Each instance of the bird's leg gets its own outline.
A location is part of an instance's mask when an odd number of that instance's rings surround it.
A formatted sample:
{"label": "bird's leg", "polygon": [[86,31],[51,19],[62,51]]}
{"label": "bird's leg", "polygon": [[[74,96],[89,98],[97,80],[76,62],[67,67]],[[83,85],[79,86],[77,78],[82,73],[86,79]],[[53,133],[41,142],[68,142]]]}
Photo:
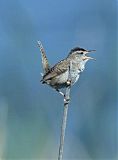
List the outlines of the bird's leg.
{"label": "bird's leg", "polygon": [[65,94],[58,89],[55,90],[62,95],[64,98],[65,96]]}
{"label": "bird's leg", "polygon": [[66,86],[71,86],[71,79],[68,79],[66,83],[68,85]]}
{"label": "bird's leg", "polygon": [[66,98],[65,94],[58,89],[55,90],[64,97],[64,103],[69,103],[70,99],[66,99]]}

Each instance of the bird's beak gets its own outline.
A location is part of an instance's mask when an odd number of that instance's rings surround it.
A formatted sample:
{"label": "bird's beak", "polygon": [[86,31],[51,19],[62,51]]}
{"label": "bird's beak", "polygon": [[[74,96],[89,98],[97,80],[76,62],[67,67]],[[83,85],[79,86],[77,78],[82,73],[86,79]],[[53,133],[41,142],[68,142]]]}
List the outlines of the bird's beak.
{"label": "bird's beak", "polygon": [[[85,56],[84,55],[83,60],[96,60],[96,59],[91,57]],[[95,50],[87,50],[85,53],[85,55],[91,52],[97,51]]]}
{"label": "bird's beak", "polygon": [[84,55],[83,60],[96,60],[96,59],[91,57],[85,56]]}

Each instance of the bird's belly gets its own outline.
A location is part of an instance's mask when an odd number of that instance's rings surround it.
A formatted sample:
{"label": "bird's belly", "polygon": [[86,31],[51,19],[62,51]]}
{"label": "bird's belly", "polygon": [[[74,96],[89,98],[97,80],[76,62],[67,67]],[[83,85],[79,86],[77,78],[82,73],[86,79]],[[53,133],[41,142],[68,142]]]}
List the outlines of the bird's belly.
{"label": "bird's belly", "polygon": [[79,73],[81,72],[77,70],[77,71],[71,73],[71,78],[72,84],[74,84],[78,81],[80,74]]}
{"label": "bird's belly", "polygon": [[68,71],[58,76],[57,77],[56,79],[57,83],[61,84],[66,83],[68,79],[70,79],[73,85],[76,81],[77,83],[77,79],[78,81],[80,74],[79,76],[80,71],[76,70],[78,71],[72,71],[70,74],[70,78],[69,75]]}
{"label": "bird's belly", "polygon": [[80,75],[78,74],[75,78],[74,76],[73,83],[72,84],[76,83],[78,80]]}

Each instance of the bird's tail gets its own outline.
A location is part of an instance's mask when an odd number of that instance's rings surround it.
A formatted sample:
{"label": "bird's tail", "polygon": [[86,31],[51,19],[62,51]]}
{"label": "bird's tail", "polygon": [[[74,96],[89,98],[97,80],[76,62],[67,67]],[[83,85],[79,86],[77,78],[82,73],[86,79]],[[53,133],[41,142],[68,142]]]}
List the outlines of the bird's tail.
{"label": "bird's tail", "polygon": [[[48,59],[47,59],[45,51],[41,42],[39,41],[37,41],[38,45],[40,49],[42,59],[42,63],[44,74],[48,72],[50,70],[50,66],[48,62]],[[40,74],[43,75],[43,73]]]}

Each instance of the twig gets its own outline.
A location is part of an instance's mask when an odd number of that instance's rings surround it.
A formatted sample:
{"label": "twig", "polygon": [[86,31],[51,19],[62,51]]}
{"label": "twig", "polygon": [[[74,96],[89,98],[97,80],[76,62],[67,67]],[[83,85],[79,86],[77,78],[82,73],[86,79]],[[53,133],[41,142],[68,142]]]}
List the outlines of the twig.
{"label": "twig", "polygon": [[[65,132],[66,128],[67,118],[68,110],[69,102],[64,102],[64,107],[63,116],[61,130],[60,142],[59,151],[58,160],[62,160],[63,154],[64,144]],[[66,90],[65,99],[70,99],[70,86],[66,88]]]}
{"label": "twig", "polygon": [[[61,129],[60,144],[59,149],[58,160],[62,160],[63,156],[64,144],[65,134],[67,123],[67,117],[69,104],[70,96],[70,92],[71,86],[70,84],[66,89],[66,91],[64,99],[64,107],[63,116]],[[72,66],[72,65],[70,62],[69,68],[69,72],[68,79],[70,82],[71,85],[71,75],[70,73]]]}

